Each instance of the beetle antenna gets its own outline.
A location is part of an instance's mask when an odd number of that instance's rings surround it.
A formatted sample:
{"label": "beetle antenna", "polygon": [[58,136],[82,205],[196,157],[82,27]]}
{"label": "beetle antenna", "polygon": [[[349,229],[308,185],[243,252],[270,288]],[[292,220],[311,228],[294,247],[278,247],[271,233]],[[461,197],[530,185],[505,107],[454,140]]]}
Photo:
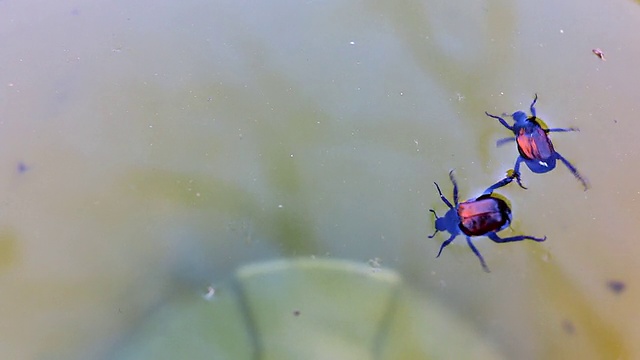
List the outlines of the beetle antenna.
{"label": "beetle antenna", "polygon": [[439,231],[437,228],[432,235],[428,236],[429,239],[430,237],[430,239],[434,237],[435,237],[435,236]]}
{"label": "beetle antenna", "polygon": [[434,209],[430,209],[429,211],[433,213],[435,217],[435,219],[438,219],[439,218]]}

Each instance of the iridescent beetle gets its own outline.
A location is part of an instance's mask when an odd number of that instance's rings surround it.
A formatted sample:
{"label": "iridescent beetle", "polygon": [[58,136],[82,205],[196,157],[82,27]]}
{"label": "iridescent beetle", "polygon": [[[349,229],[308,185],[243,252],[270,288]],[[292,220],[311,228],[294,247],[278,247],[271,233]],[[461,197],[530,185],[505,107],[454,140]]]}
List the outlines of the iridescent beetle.
{"label": "iridescent beetle", "polygon": [[472,242],[470,237],[481,236],[486,236],[496,243],[514,242],[528,239],[541,242],[546,240],[546,236],[542,238],[522,235],[504,238],[500,238],[497,233],[509,226],[511,219],[511,210],[508,204],[501,198],[493,194],[494,190],[504,186],[513,181],[513,177],[507,177],[486,189],[481,196],[459,203],[457,183],[451,170],[449,174],[450,179],[453,184],[453,205],[442,193],[438,184],[434,182],[441,199],[449,208],[448,212],[442,217],[438,217],[434,209],[429,209],[435,215],[435,232],[428,238],[432,238],[440,231],[448,231],[451,235],[441,246],[437,256],[441,255],[442,250],[452,242],[461,232],[466,236],[467,244],[478,258],[485,272],[490,272],[482,256]]}
{"label": "iridescent beetle", "polygon": [[536,117],[536,111],[534,106],[537,100],[537,93],[534,99],[530,106],[531,116],[529,117],[522,111],[517,111],[511,115],[514,121],[513,126],[509,125],[502,117],[490,114],[485,112],[486,115],[495,119],[499,120],[502,125],[514,133],[515,137],[504,138],[497,141],[498,146],[515,140],[520,154],[515,163],[513,177],[515,177],[520,187],[526,189],[521,182],[519,168],[523,161],[533,173],[545,173],[554,169],[556,165],[556,160],[560,160],[582,184],[586,192],[589,186],[586,180],[571,163],[555,150],[551,141],[548,135],[551,132],[562,132],[579,131],[579,128],[547,128],[543,121]]}

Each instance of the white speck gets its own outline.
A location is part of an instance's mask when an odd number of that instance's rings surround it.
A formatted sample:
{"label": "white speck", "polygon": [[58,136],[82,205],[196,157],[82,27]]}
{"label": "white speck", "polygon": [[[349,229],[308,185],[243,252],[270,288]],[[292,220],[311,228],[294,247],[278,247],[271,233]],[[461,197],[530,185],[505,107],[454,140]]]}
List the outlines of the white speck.
{"label": "white speck", "polygon": [[540,161],[539,160],[539,164],[545,167],[548,167],[548,164],[546,162]]}
{"label": "white speck", "polygon": [[204,299],[208,301],[212,300],[215,295],[215,289],[213,286],[209,286],[207,289],[207,291],[203,296]]}
{"label": "white speck", "polygon": [[284,205],[280,204],[279,203],[278,208],[283,208],[283,206]]}
{"label": "white speck", "polygon": [[290,157],[293,158],[294,156],[294,154],[290,154]]}
{"label": "white speck", "polygon": [[355,43],[356,42],[352,41],[351,40],[350,45],[355,45]]}
{"label": "white speck", "polygon": [[560,29],[560,33],[564,33],[563,29]]}
{"label": "white speck", "polygon": [[381,262],[382,262],[380,258],[376,257],[377,258],[369,259],[368,261],[368,265],[372,268],[372,272],[375,273],[379,271],[381,266]]}

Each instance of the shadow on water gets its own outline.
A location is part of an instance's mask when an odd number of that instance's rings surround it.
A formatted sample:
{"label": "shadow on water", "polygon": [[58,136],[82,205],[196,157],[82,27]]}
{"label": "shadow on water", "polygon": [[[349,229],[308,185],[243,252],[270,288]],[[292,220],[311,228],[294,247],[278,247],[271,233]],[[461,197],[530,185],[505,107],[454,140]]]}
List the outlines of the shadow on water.
{"label": "shadow on water", "polygon": [[[297,206],[292,208],[274,209],[265,209],[256,195],[232,183],[206,176],[189,173],[182,173],[165,170],[153,170],[141,171],[137,170],[132,176],[133,181],[127,182],[136,186],[137,195],[144,199],[155,201],[165,201],[175,206],[186,206],[194,210],[198,209],[213,214],[223,214],[227,216],[248,219],[252,232],[256,232],[282,250],[283,254],[294,253],[314,254],[319,250],[319,246],[314,238],[311,227],[304,216],[305,210],[300,201],[296,201]],[[294,168],[280,167],[279,173],[290,171],[290,176],[283,182],[278,182],[275,178],[273,186],[277,190],[282,186],[286,186],[287,191],[291,191],[291,183],[295,182]],[[297,196],[294,191],[290,196]]]}

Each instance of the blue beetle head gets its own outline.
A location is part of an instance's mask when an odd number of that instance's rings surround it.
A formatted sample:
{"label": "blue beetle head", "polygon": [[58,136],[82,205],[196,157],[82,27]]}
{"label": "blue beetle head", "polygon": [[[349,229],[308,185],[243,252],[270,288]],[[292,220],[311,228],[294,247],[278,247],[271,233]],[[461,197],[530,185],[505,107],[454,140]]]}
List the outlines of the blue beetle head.
{"label": "blue beetle head", "polygon": [[513,112],[512,117],[516,124],[517,123],[522,123],[526,121],[527,119],[527,114],[521,111],[518,111],[514,113]]}
{"label": "blue beetle head", "polygon": [[446,231],[448,222],[446,218],[444,217],[440,217],[435,220],[435,226],[436,230],[441,231]]}

